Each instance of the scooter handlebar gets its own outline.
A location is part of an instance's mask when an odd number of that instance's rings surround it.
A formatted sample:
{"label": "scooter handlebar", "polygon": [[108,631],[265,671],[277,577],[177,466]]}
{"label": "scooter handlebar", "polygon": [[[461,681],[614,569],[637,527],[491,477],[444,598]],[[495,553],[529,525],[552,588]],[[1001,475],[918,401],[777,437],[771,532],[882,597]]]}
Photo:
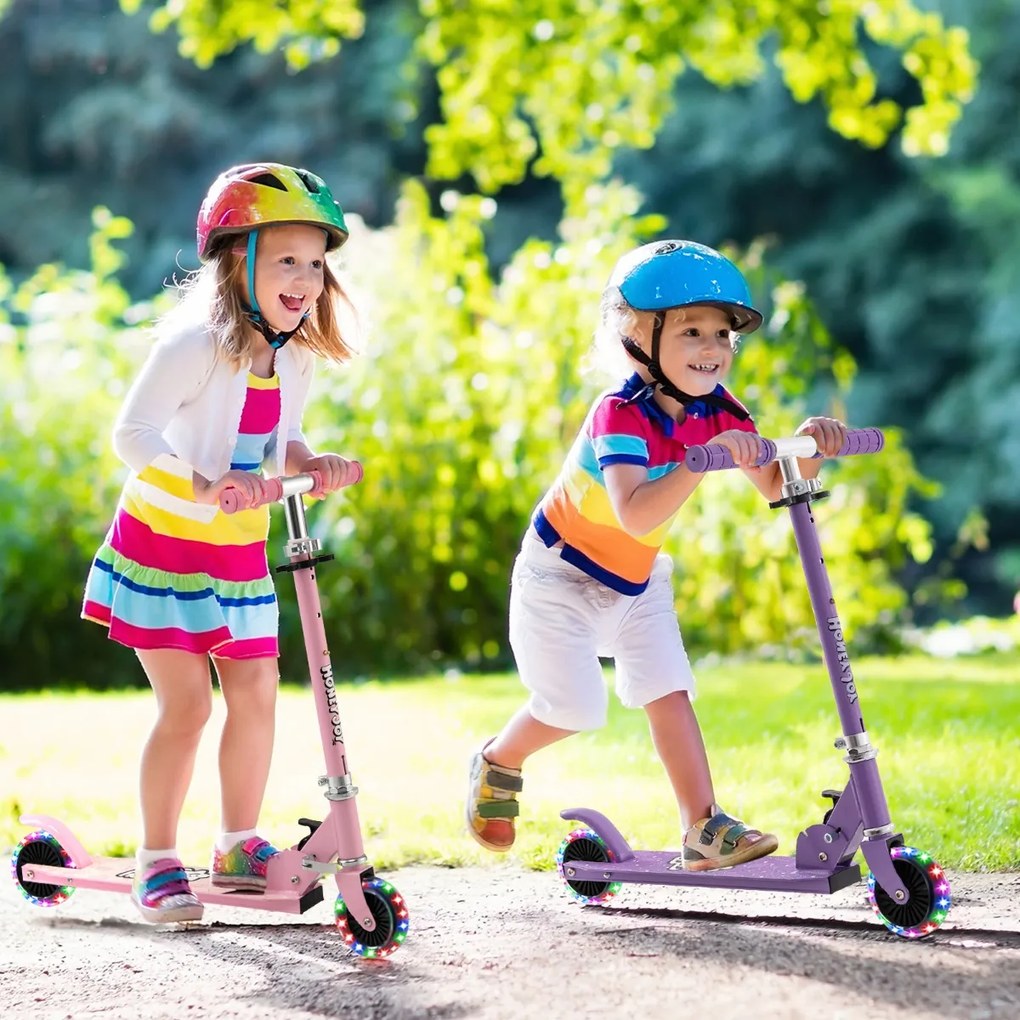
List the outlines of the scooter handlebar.
{"label": "scooter handlebar", "polygon": [[[281,500],[287,496],[310,492],[321,491],[322,479],[320,472],[314,470],[293,476],[281,476],[264,479],[265,497],[246,507],[239,497],[238,490],[231,487],[222,491],[219,496],[219,506],[224,513],[232,514],[242,509],[250,509]],[[345,481],[343,487],[356,484],[362,480],[364,472],[361,463],[355,460],[348,460],[350,478]]]}
{"label": "scooter handlebar", "polygon": [[[753,465],[760,467],[785,457],[811,458],[819,456],[815,440],[807,435],[774,440],[756,436],[760,452]],[[730,451],[724,446],[716,444],[694,445],[687,450],[684,462],[691,471],[698,473],[729,469],[735,467]],[[859,455],[879,452],[884,447],[884,434],[876,428],[847,429],[845,442],[836,456]]]}

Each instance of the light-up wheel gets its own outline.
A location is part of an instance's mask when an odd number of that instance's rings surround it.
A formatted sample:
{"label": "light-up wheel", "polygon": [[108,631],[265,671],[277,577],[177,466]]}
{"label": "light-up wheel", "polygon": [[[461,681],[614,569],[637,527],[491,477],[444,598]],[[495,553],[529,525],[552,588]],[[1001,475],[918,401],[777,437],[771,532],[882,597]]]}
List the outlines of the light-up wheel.
{"label": "light-up wheel", "polygon": [[51,907],[63,903],[75,891],[73,886],[60,886],[33,881],[26,878],[24,872],[32,865],[41,865],[71,868],[75,867],[74,862],[53,835],[42,829],[29,834],[18,844],[13,853],[11,863],[12,877],[24,897],[30,902],[38,906]]}
{"label": "light-up wheel", "polygon": [[409,921],[408,912],[402,897],[390,883],[378,878],[363,880],[362,889],[376,925],[372,931],[366,930],[352,917],[343,898],[338,895],[335,904],[336,925],[348,946],[354,954],[367,959],[379,959],[391,955],[407,937]]}
{"label": "light-up wheel", "polygon": [[910,899],[906,904],[898,904],[877,882],[872,872],[868,876],[868,898],[875,914],[892,933],[905,938],[915,939],[929,936],[942,924],[951,905],[950,884],[938,863],[928,853],[909,847],[897,846],[890,851],[896,873],[908,891]]}
{"label": "light-up wheel", "polygon": [[616,859],[600,835],[587,828],[580,828],[571,832],[563,841],[557,851],[556,858],[557,870],[573,897],[583,904],[599,905],[608,902],[620,889],[621,883],[573,878],[569,864],[573,862],[591,862],[608,863]]}

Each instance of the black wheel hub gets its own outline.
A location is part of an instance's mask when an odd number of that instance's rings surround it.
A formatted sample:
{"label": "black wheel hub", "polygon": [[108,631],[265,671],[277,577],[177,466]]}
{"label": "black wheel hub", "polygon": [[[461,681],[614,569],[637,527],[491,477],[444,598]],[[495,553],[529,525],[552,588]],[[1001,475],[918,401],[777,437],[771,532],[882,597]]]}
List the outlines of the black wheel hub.
{"label": "black wheel hub", "polygon": [[365,888],[364,892],[367,904],[376,923],[376,928],[368,932],[354,919],[348,905],[347,916],[347,923],[352,934],[358,942],[367,947],[377,949],[387,944],[395,934],[396,922],[391,906],[387,898],[374,888]]}
{"label": "black wheel hub", "polygon": [[875,884],[875,901],[884,917],[893,924],[905,928],[913,928],[923,923],[931,912],[934,900],[934,891],[930,877],[924,868],[912,860],[905,858],[900,858],[893,861],[896,873],[908,891],[910,899],[906,904],[898,904],[879,884]]}
{"label": "black wheel hub", "polygon": [[[575,861],[609,863],[609,857],[604,847],[594,840],[583,837],[569,843],[563,853],[563,865],[565,870],[569,862]],[[566,878],[567,885],[580,896],[586,898],[594,898],[602,895],[608,890],[610,883],[587,880],[571,880]]]}
{"label": "black wheel hub", "polygon": [[57,894],[62,887],[56,885],[39,883],[25,880],[23,876],[23,867],[29,865],[64,867],[65,863],[60,851],[47,840],[34,840],[25,844],[18,853],[16,869],[18,883],[31,897],[44,900]]}

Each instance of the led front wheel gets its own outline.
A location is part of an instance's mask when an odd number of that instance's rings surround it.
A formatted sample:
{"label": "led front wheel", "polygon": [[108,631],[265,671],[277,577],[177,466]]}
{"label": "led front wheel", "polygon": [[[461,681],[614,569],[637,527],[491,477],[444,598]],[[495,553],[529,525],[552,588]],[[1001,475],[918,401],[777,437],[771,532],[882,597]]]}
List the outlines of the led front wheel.
{"label": "led front wheel", "polygon": [[950,884],[938,863],[928,853],[909,847],[892,847],[890,852],[896,872],[909,894],[909,902],[898,904],[877,882],[872,872],[868,876],[868,898],[875,914],[892,933],[905,938],[915,939],[929,936],[942,924],[951,905]]}
{"label": "led front wheel", "polygon": [[342,897],[338,896],[335,902],[335,916],[337,928],[353,953],[366,959],[380,959],[392,954],[407,937],[409,920],[407,908],[401,896],[391,884],[379,878],[363,880],[363,891],[376,926],[372,931],[365,930],[351,915]]}

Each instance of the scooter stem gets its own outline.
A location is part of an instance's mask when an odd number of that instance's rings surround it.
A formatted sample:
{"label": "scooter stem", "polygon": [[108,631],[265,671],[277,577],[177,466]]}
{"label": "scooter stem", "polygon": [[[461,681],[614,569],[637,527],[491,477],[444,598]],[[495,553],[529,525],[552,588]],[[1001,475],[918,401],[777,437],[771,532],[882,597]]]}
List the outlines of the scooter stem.
{"label": "scooter stem", "polygon": [[[315,568],[319,561],[330,558],[319,555],[319,541],[308,536],[301,493],[285,498],[286,516],[289,538],[284,550],[290,559],[289,571],[293,576],[312,688],[319,725],[326,773],[319,783],[326,787],[325,796],[330,803],[329,825],[321,831],[334,833],[327,850],[336,852],[340,866],[336,882],[352,914],[367,931],[375,929],[375,921],[364,897],[360,874],[369,865],[364,850],[356,803],[357,791],[348,767],[336,689],[316,581]],[[309,845],[317,842],[314,836]]]}
{"label": "scooter stem", "polygon": [[789,511],[827,670],[843,734],[835,745],[846,750],[845,760],[849,768],[863,827],[862,851],[877,880],[887,892],[899,902],[906,902],[909,896],[895,869],[889,853],[889,842],[899,837],[894,830],[876,762],[877,751],[872,746],[864,725],[859,696],[810,504],[817,490],[801,479],[795,460],[780,461]]}

